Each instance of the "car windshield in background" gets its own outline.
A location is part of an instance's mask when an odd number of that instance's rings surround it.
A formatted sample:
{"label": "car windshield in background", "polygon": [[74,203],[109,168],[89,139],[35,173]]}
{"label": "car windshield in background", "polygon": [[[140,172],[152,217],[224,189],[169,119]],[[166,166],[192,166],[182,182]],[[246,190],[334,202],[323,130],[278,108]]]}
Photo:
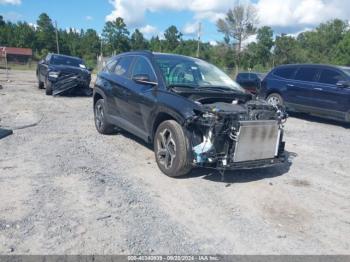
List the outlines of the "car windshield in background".
{"label": "car windshield in background", "polygon": [[62,65],[71,66],[75,67],[86,68],[83,61],[79,59],[67,57],[59,56],[53,56],[51,59],[51,64],[56,65]]}
{"label": "car windshield in background", "polygon": [[218,68],[208,63],[198,59],[190,59],[183,57],[168,56],[164,56],[158,55],[155,60],[161,70],[163,76],[166,82],[167,86],[176,86],[176,85],[189,87],[196,88],[226,88],[229,90],[244,92],[242,88],[228,76]]}
{"label": "car windshield in background", "polygon": [[349,76],[350,76],[350,68],[342,68],[343,71]]}

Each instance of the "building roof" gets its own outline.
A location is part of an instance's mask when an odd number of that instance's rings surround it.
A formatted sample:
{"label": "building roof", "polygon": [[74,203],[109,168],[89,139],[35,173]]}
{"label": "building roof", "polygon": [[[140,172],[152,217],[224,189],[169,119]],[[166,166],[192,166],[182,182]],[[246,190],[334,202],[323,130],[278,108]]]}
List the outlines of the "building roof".
{"label": "building roof", "polygon": [[5,53],[5,50],[7,55],[17,55],[28,56],[32,56],[33,54],[32,49],[28,48],[24,48],[8,47],[0,47],[0,51],[1,53]]}

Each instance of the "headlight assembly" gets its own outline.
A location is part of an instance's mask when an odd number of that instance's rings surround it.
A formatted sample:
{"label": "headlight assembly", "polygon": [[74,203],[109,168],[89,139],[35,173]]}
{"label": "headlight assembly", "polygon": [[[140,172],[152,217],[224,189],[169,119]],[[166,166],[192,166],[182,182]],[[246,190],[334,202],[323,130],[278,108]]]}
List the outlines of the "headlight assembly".
{"label": "headlight assembly", "polygon": [[51,71],[53,72],[49,72],[49,77],[54,78],[58,78],[60,73],[59,72]]}

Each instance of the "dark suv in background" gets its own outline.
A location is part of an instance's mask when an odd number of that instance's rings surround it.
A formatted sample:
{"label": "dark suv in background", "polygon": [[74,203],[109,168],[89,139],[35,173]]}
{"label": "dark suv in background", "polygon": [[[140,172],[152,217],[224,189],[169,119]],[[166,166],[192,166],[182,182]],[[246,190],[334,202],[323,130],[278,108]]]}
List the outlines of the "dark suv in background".
{"label": "dark suv in background", "polygon": [[91,79],[91,69],[86,68],[85,62],[81,58],[64,55],[56,54],[49,54],[38,63],[36,73],[38,81],[38,85],[39,89],[46,88],[46,95],[57,95],[74,91],[80,91],[80,93],[88,93],[92,90],[89,88]]}
{"label": "dark suv in background", "polygon": [[266,99],[269,104],[276,105],[285,105],[289,111],[308,113],[331,119],[350,122],[350,67],[345,67],[326,65],[304,64],[297,64],[295,65],[285,65],[277,67],[270,72],[265,78],[262,83],[259,97]]}
{"label": "dark suv in background", "polygon": [[202,60],[178,55],[154,53],[146,52],[133,52],[121,54],[110,59],[103,70],[98,74],[93,95],[95,123],[97,131],[103,134],[113,132],[114,127],[121,128],[154,145],[155,158],[160,169],[169,176],[179,176],[187,174],[194,167],[207,167],[219,169],[241,169],[266,167],[276,165],[285,162],[283,135],[283,125],[286,116],[280,108],[270,105],[265,100],[256,100],[229,77],[216,67]]}
{"label": "dark suv in background", "polygon": [[255,72],[241,72],[237,74],[236,81],[238,83],[246,90],[251,93],[255,95],[257,94],[261,86],[261,83],[264,78],[266,75],[266,74]]}

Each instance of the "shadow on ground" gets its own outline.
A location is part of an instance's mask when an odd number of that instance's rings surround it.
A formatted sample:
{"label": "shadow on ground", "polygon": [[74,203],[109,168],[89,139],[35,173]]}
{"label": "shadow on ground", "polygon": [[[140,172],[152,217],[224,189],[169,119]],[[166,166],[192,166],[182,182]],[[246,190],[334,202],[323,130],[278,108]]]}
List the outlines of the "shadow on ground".
{"label": "shadow on ground", "polygon": [[317,116],[311,115],[304,113],[297,113],[289,112],[289,115],[292,117],[298,118],[304,120],[317,123],[333,125],[339,126],[348,129],[350,129],[350,123],[340,122],[342,121],[332,120],[328,119]]}
{"label": "shadow on ground", "polygon": [[[185,176],[177,178],[179,179],[200,178],[215,182],[225,183],[229,184],[238,183],[245,183],[281,176],[287,173],[291,167],[293,158],[297,157],[297,154],[292,152],[286,152],[287,162],[274,167],[256,169],[244,170],[228,170],[224,172],[224,175],[216,169],[208,168],[194,168],[191,173]],[[141,139],[125,131],[120,131],[113,134],[118,134],[122,135],[126,138],[133,140],[148,149],[153,151],[153,145],[145,142]]]}
{"label": "shadow on ground", "polygon": [[223,173],[218,171],[219,170],[211,169],[199,168],[195,169],[187,176],[182,178],[200,177],[203,179],[215,182],[230,184],[239,183],[247,183],[262,180],[268,178],[272,178],[284,175],[288,172],[292,164],[292,163],[287,161],[287,162],[278,166],[266,168],[259,168],[247,170],[228,170]]}

